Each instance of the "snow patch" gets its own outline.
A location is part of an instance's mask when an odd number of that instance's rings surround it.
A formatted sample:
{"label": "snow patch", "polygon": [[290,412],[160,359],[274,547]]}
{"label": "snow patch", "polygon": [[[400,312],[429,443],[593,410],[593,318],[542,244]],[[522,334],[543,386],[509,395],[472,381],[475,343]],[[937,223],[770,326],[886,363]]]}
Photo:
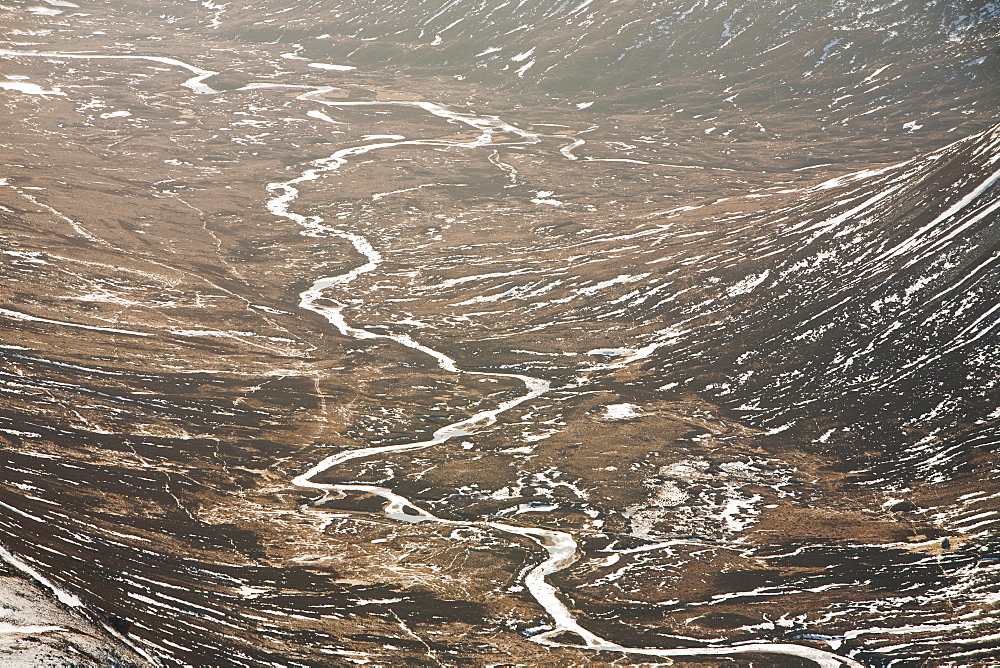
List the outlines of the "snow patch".
{"label": "snow patch", "polygon": [[338,71],[355,71],[357,68],[353,66],[313,62],[308,64],[309,67],[316,69]]}
{"label": "snow patch", "polygon": [[15,90],[26,94],[37,95],[51,95],[64,96],[66,95],[57,88],[50,90],[45,90],[39,85],[21,81],[0,81],[0,89]]}
{"label": "snow patch", "polygon": [[637,405],[629,403],[623,403],[619,404],[612,404],[604,406],[605,411],[601,418],[605,420],[615,421],[632,419],[642,415],[641,410]]}

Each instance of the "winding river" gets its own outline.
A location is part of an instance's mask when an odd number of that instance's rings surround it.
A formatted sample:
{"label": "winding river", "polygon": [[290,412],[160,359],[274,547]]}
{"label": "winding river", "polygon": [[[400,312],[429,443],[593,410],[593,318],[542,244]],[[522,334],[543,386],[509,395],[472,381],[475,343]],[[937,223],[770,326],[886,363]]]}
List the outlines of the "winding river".
{"label": "winding river", "polygon": [[[326,289],[347,284],[360,275],[376,270],[383,258],[367,238],[345,229],[328,226],[323,218],[299,214],[289,208],[299,194],[297,186],[317,179],[324,173],[340,169],[350,157],[399,146],[449,146],[457,148],[475,148],[494,144],[493,136],[499,132],[512,134],[534,143],[547,136],[521,130],[496,118],[454,113],[438,105],[419,101],[359,102],[331,102],[315,100],[330,106],[412,106],[483,131],[479,138],[470,142],[452,142],[411,140],[371,143],[341,149],[327,158],[315,161],[312,166],[295,179],[268,184],[267,190],[275,195],[266,206],[271,213],[300,224],[308,235],[346,238],[366,262],[344,273],[317,279],[300,296],[300,307],[322,316],[343,335],[358,339],[387,339],[432,357],[441,369],[458,374],[478,375],[519,380],[525,386],[526,393],[436,430],[429,440],[348,450],[329,456],[292,480],[299,487],[339,493],[367,493],[385,499],[384,514],[393,520],[411,523],[430,522],[453,526],[489,529],[530,539],[545,549],[547,558],[524,574],[524,586],[552,619],[554,628],[530,637],[536,643],[552,646],[575,647],[552,639],[564,633],[576,634],[587,649],[662,657],[707,656],[717,657],[761,653],[787,655],[808,659],[825,668],[848,666],[863,668],[860,663],[834,653],[790,643],[747,643],[738,645],[665,649],[621,646],[585,629],[558,596],[558,590],[545,579],[576,562],[577,542],[570,532],[489,521],[458,521],[437,517],[390,489],[375,485],[355,483],[315,483],[314,478],[347,461],[377,457],[381,454],[429,448],[493,424],[502,413],[542,395],[552,389],[549,381],[525,375],[461,370],[454,359],[403,334],[378,334],[349,325],[343,315],[343,307],[319,305]],[[650,354],[656,346],[648,346],[607,363],[603,368],[617,368],[637,361]],[[570,151],[584,142],[578,140],[559,150],[567,159],[577,159]],[[312,99],[321,90],[303,94],[299,99]]]}
{"label": "winding river", "polygon": [[[334,108],[364,106],[418,108],[434,116],[478,130],[481,134],[471,141],[415,140],[383,141],[347,147],[312,163],[293,179],[267,184],[269,213],[299,225],[305,234],[320,238],[339,238],[348,241],[364,261],[359,266],[340,274],[317,278],[299,296],[299,307],[322,316],[344,336],[359,339],[384,339],[426,354],[443,370],[456,374],[477,375],[519,381],[525,392],[494,407],[439,428],[430,439],[399,444],[346,450],[323,459],[291,480],[294,485],[331,494],[363,493],[380,496],[385,502],[383,513],[396,522],[431,523],[459,527],[475,527],[529,539],[543,549],[547,557],[524,574],[524,586],[552,619],[553,628],[529,638],[534,642],[552,647],[568,647],[660,657],[720,657],[751,654],[773,654],[799,657],[828,668],[843,666],[862,667],[857,661],[827,651],[790,643],[752,642],[737,644],[665,649],[621,646],[585,629],[546,578],[567,568],[577,560],[577,541],[570,532],[491,521],[458,521],[437,517],[389,488],[368,484],[315,482],[319,476],[339,465],[355,459],[375,458],[384,454],[430,448],[495,424],[502,414],[551,390],[549,381],[521,374],[465,371],[451,357],[404,334],[379,334],[352,326],[345,319],[342,306],[327,306],[326,290],[344,287],[362,274],[378,270],[383,259],[377,248],[366,238],[350,230],[328,224],[321,216],[300,214],[292,209],[301,187],[347,165],[351,159],[383,149],[405,146],[442,147],[473,150],[559,139],[564,145],[557,149],[564,159],[577,160],[572,151],[584,143],[581,139],[560,135],[546,135],[525,131],[495,117],[456,112],[427,101],[395,101],[353,102],[324,100],[317,97],[332,89],[326,87],[255,83],[242,88],[307,88],[297,99]],[[167,57],[121,54],[99,54],[0,50],[0,55],[11,57],[136,60],[151,61],[193,74],[182,85],[199,95],[223,95],[204,82],[216,73]],[[652,345],[626,354],[604,365],[604,369],[619,368],[642,359],[656,348]],[[20,566],[17,557],[0,549],[0,556],[43,585],[56,589],[41,573]],[[555,639],[564,634],[576,635],[578,643],[568,643]],[[61,592],[67,605],[79,605],[73,594]],[[510,166],[490,160],[513,179]],[[494,141],[500,134],[517,138],[513,141]]]}

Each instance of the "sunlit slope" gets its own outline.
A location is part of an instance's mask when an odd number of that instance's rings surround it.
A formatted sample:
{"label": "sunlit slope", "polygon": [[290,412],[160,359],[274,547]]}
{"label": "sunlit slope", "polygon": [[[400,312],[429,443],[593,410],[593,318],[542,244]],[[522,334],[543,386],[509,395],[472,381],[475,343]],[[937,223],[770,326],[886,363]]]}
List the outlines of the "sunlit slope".
{"label": "sunlit slope", "polygon": [[[796,197],[790,204],[762,207],[773,224],[759,237],[737,245],[704,273],[706,281],[718,280],[723,289],[705,293],[710,301],[691,305],[690,313],[706,308],[722,315],[716,322],[694,322],[681,343],[661,349],[656,370],[676,378],[696,374],[700,379],[688,384],[740,409],[756,424],[811,433],[817,426],[863,435],[868,447],[883,448],[926,440],[926,435],[996,417],[1000,313],[996,299],[998,276],[1000,134],[994,129],[920,159],[876,173],[827,182]],[[666,306],[666,312],[681,315],[673,306]]]}
{"label": "sunlit slope", "polygon": [[363,3],[328,0],[284,7],[262,2],[191,9],[190,4],[150,5],[149,12],[170,19],[175,28],[223,38],[287,44],[294,56],[377,69],[465,78],[522,95],[542,94],[582,102],[592,101],[617,111],[667,108],[708,115],[737,112],[783,116],[792,111],[810,126],[890,121],[894,126],[907,121],[944,131],[965,111],[998,105],[994,62],[1000,7],[996,2],[853,2],[773,0],[750,3],[673,0],[654,2],[595,0],[454,1],[446,2],[383,0]]}
{"label": "sunlit slope", "polygon": [[1000,166],[1000,133],[994,128],[925,156],[887,168],[864,171],[802,189],[776,188],[711,203],[634,216],[599,232],[587,229],[585,216],[576,212],[561,215],[562,223],[541,227],[535,255],[504,272],[504,260],[483,261],[475,274],[459,266],[438,275],[445,278],[420,290],[429,304],[441,303],[449,318],[471,313],[473,320],[489,324],[503,312],[505,332],[544,341],[550,332],[580,331],[612,333],[611,346],[641,340],[654,347],[642,382],[651,389],[669,384],[668,392],[698,391],[741,411],[749,421],[768,429],[860,433],[884,446],[916,441],[933,431],[996,418],[997,329],[1000,318],[995,292],[998,264],[997,170]]}

